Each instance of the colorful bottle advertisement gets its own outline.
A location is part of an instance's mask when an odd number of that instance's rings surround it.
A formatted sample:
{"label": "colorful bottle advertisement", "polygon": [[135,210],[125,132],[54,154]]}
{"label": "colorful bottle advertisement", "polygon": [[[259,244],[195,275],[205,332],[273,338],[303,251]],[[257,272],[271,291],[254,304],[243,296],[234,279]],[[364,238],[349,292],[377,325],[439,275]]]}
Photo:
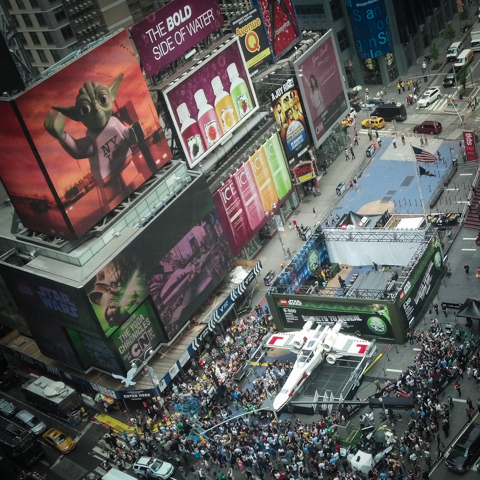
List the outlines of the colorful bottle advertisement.
{"label": "colorful bottle advertisement", "polygon": [[249,230],[247,216],[245,212],[243,204],[235,183],[231,177],[225,183],[218,191],[220,195],[225,211],[227,215],[231,233],[232,233],[235,243],[239,244],[244,241],[245,238],[248,238]]}
{"label": "colorful bottle advertisement", "polygon": [[260,147],[260,149],[256,151],[248,161],[251,167],[260,196],[265,212],[269,212],[275,207],[272,205],[278,203],[278,198],[274,183],[263,147]]}
{"label": "colorful bottle advertisement", "polygon": [[253,231],[260,227],[265,218],[265,214],[260,196],[249,164],[245,163],[236,173],[234,176],[236,186],[243,203],[248,220],[250,229]]}
{"label": "colorful bottle advertisement", "polygon": [[266,141],[263,146],[273,179],[279,199],[283,199],[288,194],[292,187],[290,176],[285,160],[284,154],[277,134],[275,134]]}

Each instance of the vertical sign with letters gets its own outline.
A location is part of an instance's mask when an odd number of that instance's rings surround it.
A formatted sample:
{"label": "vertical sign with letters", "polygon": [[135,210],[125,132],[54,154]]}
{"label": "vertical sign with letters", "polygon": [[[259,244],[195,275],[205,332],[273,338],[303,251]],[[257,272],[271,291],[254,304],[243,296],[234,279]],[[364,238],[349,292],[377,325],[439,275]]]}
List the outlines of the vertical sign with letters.
{"label": "vertical sign with letters", "polygon": [[477,155],[475,139],[474,132],[472,131],[463,131],[463,133],[465,149],[466,156],[468,161],[476,161],[477,159]]}

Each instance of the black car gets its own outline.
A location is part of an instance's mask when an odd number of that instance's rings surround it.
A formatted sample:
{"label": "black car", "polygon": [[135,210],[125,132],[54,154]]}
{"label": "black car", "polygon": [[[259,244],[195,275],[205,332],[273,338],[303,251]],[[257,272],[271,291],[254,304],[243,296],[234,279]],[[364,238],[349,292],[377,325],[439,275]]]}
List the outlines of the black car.
{"label": "black car", "polygon": [[12,387],[21,383],[21,380],[19,376],[13,371],[9,369],[7,369],[7,370],[0,374],[0,390],[3,391],[7,391]]}
{"label": "black car", "polygon": [[456,80],[455,78],[456,76],[454,72],[454,70],[453,68],[449,70],[449,71],[445,76],[443,80],[443,86],[446,87],[451,87],[456,85]]}
{"label": "black car", "polygon": [[448,468],[456,472],[463,473],[469,470],[473,466],[476,459],[480,453],[480,424],[473,423],[465,430],[454,444],[445,459],[445,463]]}

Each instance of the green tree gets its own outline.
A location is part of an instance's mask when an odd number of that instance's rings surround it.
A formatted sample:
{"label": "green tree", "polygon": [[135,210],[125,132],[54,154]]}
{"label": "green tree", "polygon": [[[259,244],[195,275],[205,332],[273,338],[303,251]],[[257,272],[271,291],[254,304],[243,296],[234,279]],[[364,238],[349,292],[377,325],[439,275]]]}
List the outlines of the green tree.
{"label": "green tree", "polygon": [[468,76],[468,72],[467,67],[465,64],[460,70],[458,74],[458,80],[459,84],[463,87],[463,90],[465,90]]}
{"label": "green tree", "polygon": [[459,18],[461,21],[465,21],[469,19],[470,15],[470,13],[466,5],[464,5],[463,10],[463,11],[459,13]]}
{"label": "green tree", "polygon": [[452,23],[448,23],[445,28],[443,32],[443,36],[450,44],[454,38],[455,38],[456,34],[454,27],[450,24]]}
{"label": "green tree", "polygon": [[432,60],[436,63],[439,57],[439,51],[437,46],[435,42],[433,42],[430,46],[429,51],[429,55]]}

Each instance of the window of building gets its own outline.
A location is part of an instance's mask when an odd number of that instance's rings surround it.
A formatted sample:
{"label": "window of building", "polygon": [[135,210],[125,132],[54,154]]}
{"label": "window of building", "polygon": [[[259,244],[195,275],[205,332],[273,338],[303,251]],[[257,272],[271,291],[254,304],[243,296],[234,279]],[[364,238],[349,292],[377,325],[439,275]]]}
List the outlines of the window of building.
{"label": "window of building", "polygon": [[17,15],[12,15],[11,17],[15,26],[15,27],[19,28],[20,26],[19,21],[17,17]]}
{"label": "window of building", "polygon": [[61,28],[61,32],[65,40],[67,40],[75,36],[70,25],[66,25],[68,26]]}
{"label": "window of building", "polygon": [[42,32],[44,37],[47,44],[54,44],[54,42],[53,38],[51,34],[51,32],[47,31],[43,31],[45,32]]}
{"label": "window of building", "polygon": [[33,27],[33,24],[31,20],[29,15],[27,14],[22,14],[22,17],[27,28],[28,27]]}
{"label": "window of building", "polygon": [[59,62],[61,59],[61,57],[57,50],[50,50],[50,52],[55,62]]}
{"label": "window of building", "polygon": [[38,34],[35,32],[30,32],[30,36],[32,40],[32,42],[36,45],[41,45],[41,43]]}
{"label": "window of building", "polygon": [[44,50],[38,50],[37,52],[39,56],[41,62],[44,63],[48,63],[48,60],[46,54]]}
{"label": "window of building", "polygon": [[62,6],[59,6],[53,10],[54,15],[58,23],[59,22],[63,20],[66,19],[66,14]]}
{"label": "window of building", "polygon": [[35,14],[38,24],[41,26],[45,26],[47,25],[43,14],[41,13],[37,13]]}
{"label": "window of building", "polygon": [[71,53],[77,51],[78,49],[79,48],[77,43],[70,45],[66,48],[68,48],[68,52]]}
{"label": "window of building", "polygon": [[34,8],[39,8],[39,6],[37,0],[29,0],[30,2],[31,7]]}
{"label": "window of building", "polygon": [[341,2],[337,0],[331,0],[330,3],[330,7],[333,19],[335,21],[340,19],[343,18],[343,11],[341,6]]}
{"label": "window of building", "polygon": [[31,50],[26,50],[26,53],[27,57],[31,63],[34,63],[34,58],[32,53]]}
{"label": "window of building", "polygon": [[338,46],[339,44],[340,51],[343,51],[347,49],[350,45],[349,39],[348,37],[347,28],[345,28],[340,31],[337,34]]}
{"label": "window of building", "polygon": [[324,6],[321,4],[317,4],[315,5],[301,5],[295,6],[296,13],[299,15],[312,16],[310,15],[318,16],[316,15],[324,16],[325,14]]}
{"label": "window of building", "polygon": [[27,45],[28,43],[27,35],[28,35],[27,33],[23,33],[19,35],[21,36],[20,37],[23,45]]}
{"label": "window of building", "polygon": [[23,0],[16,0],[16,2],[19,10],[20,9],[26,9],[26,7]]}

